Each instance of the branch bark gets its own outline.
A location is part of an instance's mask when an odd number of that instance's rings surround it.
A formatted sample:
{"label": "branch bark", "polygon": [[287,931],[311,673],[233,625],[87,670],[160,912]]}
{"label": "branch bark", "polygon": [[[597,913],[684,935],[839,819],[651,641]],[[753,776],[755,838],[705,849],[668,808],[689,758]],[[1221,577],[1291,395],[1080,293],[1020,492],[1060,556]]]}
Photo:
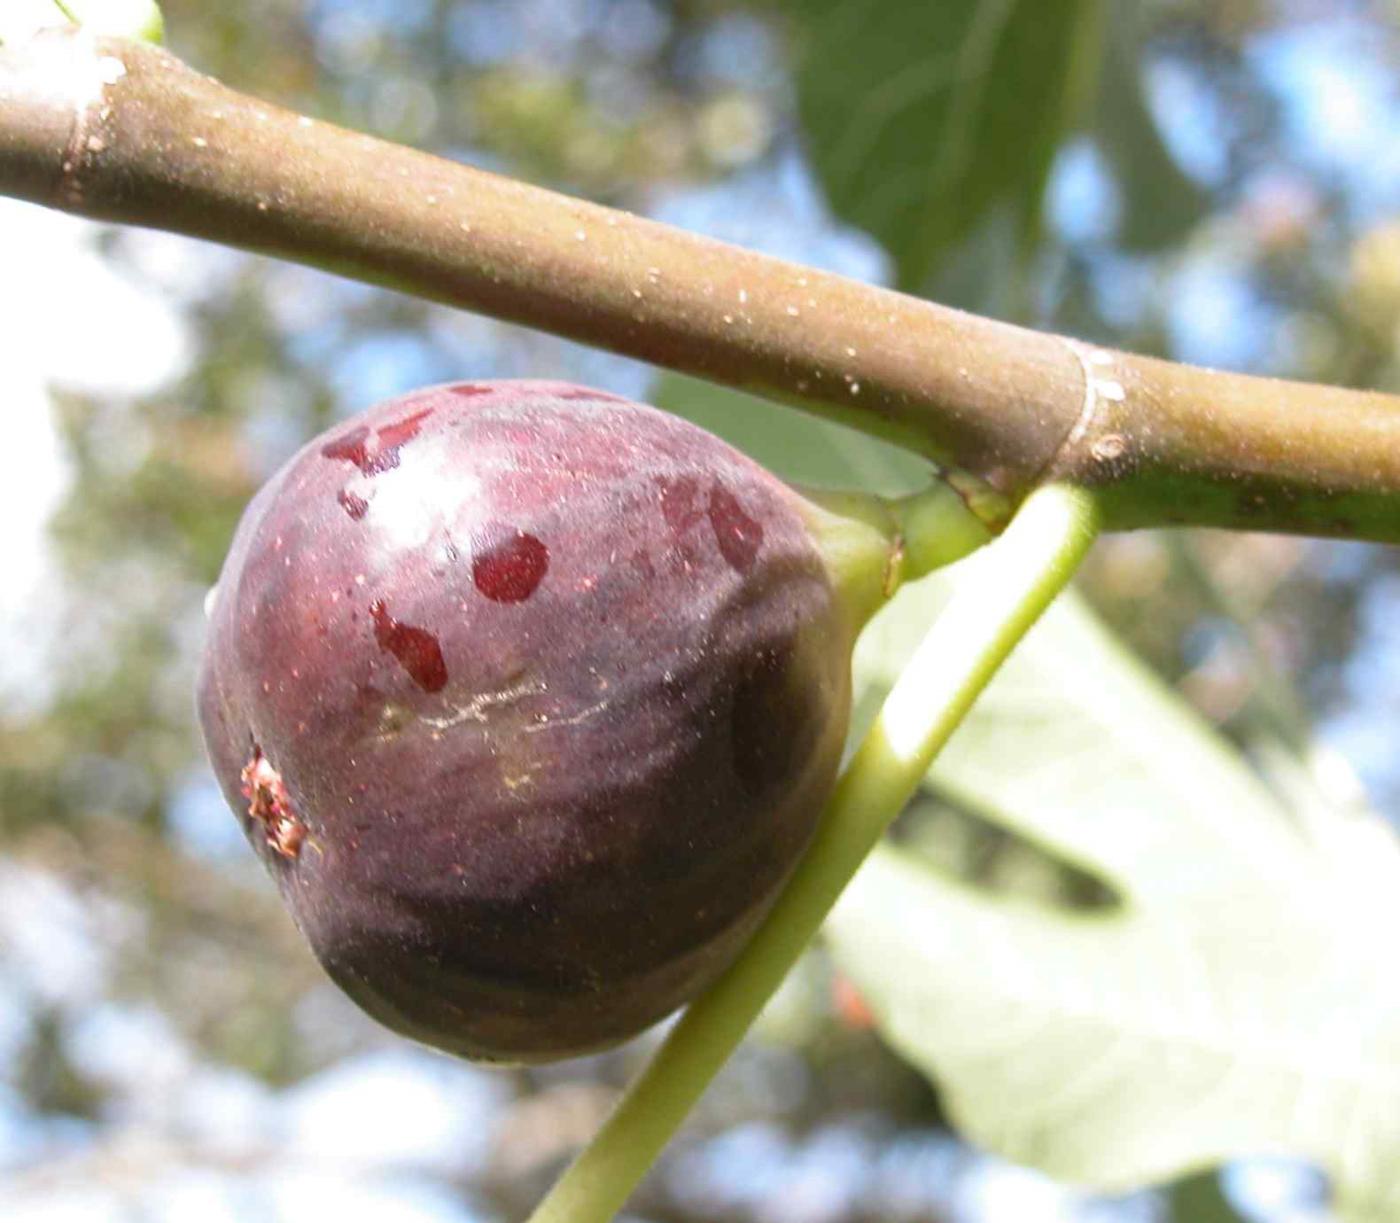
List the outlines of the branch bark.
{"label": "branch bark", "polygon": [[744,250],[299,116],[225,87],[158,48],[69,30],[0,48],[0,192],[92,218],[170,230],[300,262],[548,331],[804,408],[905,446],[965,475],[960,486],[993,527],[1037,485],[1056,479],[1098,489],[1109,530],[1183,523],[1400,541],[1400,398],[1212,371],[1091,347],[1069,339],[1010,326]]}

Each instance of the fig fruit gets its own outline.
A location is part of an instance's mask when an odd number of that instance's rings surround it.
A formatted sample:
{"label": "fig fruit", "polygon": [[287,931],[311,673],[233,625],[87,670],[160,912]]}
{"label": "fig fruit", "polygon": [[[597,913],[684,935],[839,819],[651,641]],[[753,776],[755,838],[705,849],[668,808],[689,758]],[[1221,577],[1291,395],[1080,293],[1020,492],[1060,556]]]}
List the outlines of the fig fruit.
{"label": "fig fruit", "polygon": [[309,443],[259,492],[243,516],[213,599],[197,700],[205,741],[222,789],[327,973],[369,1014],[406,1036],[468,1057],[528,1062],[582,1054],[630,1037],[691,998],[729,963],[769,906],[807,843],[833,783],[849,719],[851,646],[862,621],[884,596],[892,557],[889,529],[820,507],[717,438],[678,418],[607,394],[556,382],[504,382],[436,386],[378,406]]}

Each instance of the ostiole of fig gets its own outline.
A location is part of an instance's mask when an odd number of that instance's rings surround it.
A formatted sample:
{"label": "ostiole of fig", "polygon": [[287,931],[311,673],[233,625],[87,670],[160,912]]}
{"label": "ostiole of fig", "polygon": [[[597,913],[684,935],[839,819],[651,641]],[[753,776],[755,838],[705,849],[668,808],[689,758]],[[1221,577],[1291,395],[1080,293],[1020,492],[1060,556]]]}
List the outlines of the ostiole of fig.
{"label": "ostiole of fig", "polygon": [[894,499],[863,492],[794,486],[803,502],[801,510],[839,596],[848,608],[856,633],[893,595],[903,583],[917,579],[965,557],[992,538],[988,529],[967,507],[953,486],[935,477],[926,489]]}
{"label": "ostiole of fig", "polygon": [[858,630],[901,582],[978,545],[982,529],[945,485],[903,500],[795,490],[710,433],[655,409],[567,383],[457,383],[414,392],[337,425],[299,451],[248,505],[213,598],[197,698],[205,745],[224,794],[326,972],[367,1012],[401,1034],[466,1057],[528,1063],[581,1054],[627,1039],[694,997],[731,962],[769,907],[807,844],[834,782],[851,712],[850,654]]}

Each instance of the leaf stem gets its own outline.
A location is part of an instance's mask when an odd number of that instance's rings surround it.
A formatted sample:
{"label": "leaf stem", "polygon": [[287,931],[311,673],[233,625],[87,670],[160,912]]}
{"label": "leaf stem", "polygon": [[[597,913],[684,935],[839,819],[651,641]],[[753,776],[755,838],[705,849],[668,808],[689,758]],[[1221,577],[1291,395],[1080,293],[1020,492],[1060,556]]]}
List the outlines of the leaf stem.
{"label": "leaf stem", "polygon": [[1002,536],[969,562],[970,570],[891,691],[878,718],[841,777],[815,839],[786,889],[742,956],[710,990],[689,1007],[586,1150],[564,1174],[533,1215],[530,1223],[601,1223],[615,1216],[820,926],[831,906],[922,779],[936,754],[1006,656],[1070,579],[1098,530],[1098,510],[1091,493],[1058,484],[1032,493]]}

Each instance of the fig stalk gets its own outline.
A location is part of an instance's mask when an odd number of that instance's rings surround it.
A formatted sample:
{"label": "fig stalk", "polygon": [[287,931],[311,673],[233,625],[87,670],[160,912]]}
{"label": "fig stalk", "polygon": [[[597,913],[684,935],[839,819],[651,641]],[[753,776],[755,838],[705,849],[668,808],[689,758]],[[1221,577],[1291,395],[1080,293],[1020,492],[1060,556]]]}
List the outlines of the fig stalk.
{"label": "fig stalk", "polygon": [[992,534],[952,485],[939,477],[922,491],[894,499],[868,493],[800,487],[808,526],[828,568],[840,597],[846,602],[855,623],[861,627],[907,581],[916,580],[971,553],[990,540]]}

